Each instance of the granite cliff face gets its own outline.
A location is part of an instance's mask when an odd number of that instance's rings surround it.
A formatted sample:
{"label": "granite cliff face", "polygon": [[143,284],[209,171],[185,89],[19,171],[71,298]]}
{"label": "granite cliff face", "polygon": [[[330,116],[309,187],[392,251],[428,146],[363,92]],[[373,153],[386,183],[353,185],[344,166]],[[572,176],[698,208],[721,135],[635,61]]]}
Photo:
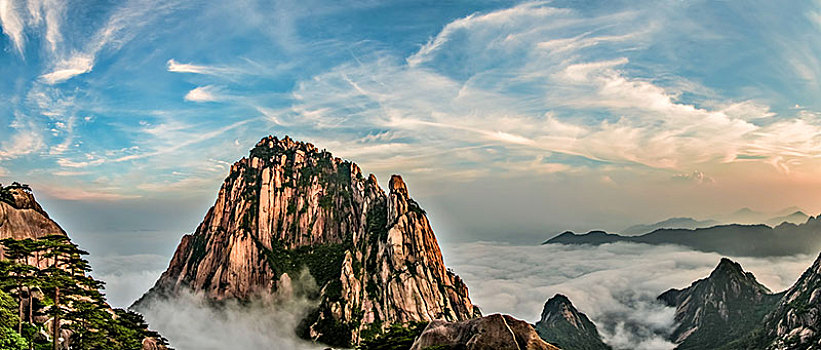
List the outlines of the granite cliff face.
{"label": "granite cliff face", "polygon": [[48,215],[36,201],[31,191],[21,186],[11,186],[4,189],[4,193],[3,200],[0,200],[0,239],[12,238],[20,240],[28,238],[36,239],[51,235],[65,235],[65,232],[57,223],[50,219]]}
{"label": "granite cliff face", "polygon": [[758,340],[756,345],[769,349],[816,349],[821,348],[821,254],[807,271],[806,270],[794,285],[786,291],[784,295],[773,310],[766,317],[760,330],[751,337]]}
{"label": "granite cliff face", "polygon": [[760,324],[765,315],[777,302],[780,295],[771,293],[769,289],[759,283],[751,273],[745,272],[739,264],[723,257],[709,277],[693,282],[691,286],[684,289],[670,289],[657,298],[669,306],[676,307],[675,319],[678,325],[671,335],[670,340],[678,344],[677,349],[693,349],[718,348],[740,338],[751,331]]}
{"label": "granite cliff face", "polygon": [[491,350],[559,350],[559,348],[542,340],[531,325],[526,322],[507,315],[494,314],[485,317],[457,322],[434,321],[430,323],[412,345],[411,350],[440,349]]}
{"label": "granite cliff face", "polygon": [[567,350],[607,350],[612,348],[603,342],[595,325],[585,314],[578,311],[573,305],[568,298],[561,294],[557,294],[546,302],[540,320],[535,324],[535,329],[541,338],[550,343]]}
{"label": "granite cliff face", "polygon": [[202,292],[213,300],[236,299],[244,300],[275,292],[306,267],[319,286],[319,306],[305,321],[301,331],[303,336],[329,344],[343,346],[358,343],[361,338],[385,329],[393,324],[440,319],[450,321],[469,319],[479,314],[468,298],[468,290],[460,278],[446,269],[435,237],[424,211],[409,195],[408,189],[401,177],[394,175],[390,180],[387,193],[380,188],[374,175],[364,177],[356,164],[340,159],[307,143],[297,142],[286,138],[265,137],[251,150],[250,156],[234,163],[220,190],[216,201],[194,233],[183,237],[168,267],[151,291],[135,304],[136,309],[155,298],[169,296],[186,288]]}
{"label": "granite cliff face", "polygon": [[[48,215],[36,201],[33,194],[27,187],[16,185],[5,187],[0,186],[0,221],[0,240],[11,238],[18,240],[31,239],[37,239],[52,235],[66,235],[65,231],[55,222],[50,219]],[[4,249],[0,245],[0,259],[5,258]],[[39,263],[33,259],[27,263],[34,265]],[[40,267],[45,267],[47,261],[40,261]]]}

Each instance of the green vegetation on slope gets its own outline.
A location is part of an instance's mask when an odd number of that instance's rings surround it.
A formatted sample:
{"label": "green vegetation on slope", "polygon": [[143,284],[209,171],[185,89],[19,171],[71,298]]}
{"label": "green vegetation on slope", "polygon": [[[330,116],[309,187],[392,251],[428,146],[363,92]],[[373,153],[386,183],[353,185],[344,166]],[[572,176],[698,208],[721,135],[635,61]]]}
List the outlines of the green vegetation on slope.
{"label": "green vegetation on slope", "polygon": [[31,191],[31,188],[25,184],[21,184],[17,182],[14,182],[10,185],[5,187],[0,183],[0,201],[5,202],[10,205],[14,207],[16,205],[13,194],[12,195],[12,190],[18,189],[22,189],[25,191]]}
{"label": "green vegetation on slope", "polygon": [[427,326],[429,322],[414,322],[404,325],[394,324],[386,331],[371,335],[367,338],[363,339],[357,350],[406,350],[410,349],[413,343],[421,334]]}
{"label": "green vegetation on slope", "polygon": [[[21,240],[8,239],[1,241],[7,259],[0,261],[0,349],[49,349],[61,346],[60,342],[66,342],[74,349],[109,349],[140,350],[144,338],[155,338],[160,343],[166,343],[157,333],[148,330],[142,316],[133,312],[109,308],[101,291],[103,283],[90,277],[91,267],[83,257],[86,253],[62,235],[55,235],[36,240],[29,239]],[[55,329],[46,328],[46,322],[60,325]],[[69,331],[68,339],[63,339],[63,330]]]}
{"label": "green vegetation on slope", "polygon": [[566,350],[604,350],[611,348],[604,344],[601,339],[581,332],[570,324],[566,322],[557,322],[548,327],[538,325],[534,327],[541,338],[547,342]]}

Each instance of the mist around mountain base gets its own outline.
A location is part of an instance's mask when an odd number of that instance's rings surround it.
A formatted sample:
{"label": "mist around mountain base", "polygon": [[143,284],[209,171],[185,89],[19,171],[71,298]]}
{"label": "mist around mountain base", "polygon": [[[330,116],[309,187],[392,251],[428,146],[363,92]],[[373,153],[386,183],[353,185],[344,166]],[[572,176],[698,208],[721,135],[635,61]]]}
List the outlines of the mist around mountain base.
{"label": "mist around mountain base", "polygon": [[[666,245],[660,246],[631,243],[617,243],[594,246],[577,246],[554,244],[540,246],[516,245],[494,242],[477,242],[443,247],[446,261],[470,286],[471,298],[486,314],[498,312],[507,313],[531,322],[537,321],[545,301],[557,293],[566,295],[581,312],[586,313],[596,325],[605,342],[616,349],[639,349],[652,350],[673,349],[676,345],[666,339],[675,327],[674,318],[675,309],[661,305],[655,298],[670,288],[685,288],[694,281],[708,276],[723,255],[690,250],[681,246]],[[809,255],[761,258],[733,257],[770,289],[779,292],[790,287],[816,257]]]}
{"label": "mist around mountain base", "polygon": [[294,278],[290,288],[285,291],[280,290],[276,294],[241,303],[235,300],[213,302],[200,293],[184,291],[173,297],[153,300],[142,305],[137,309],[151,325],[167,338],[174,348],[179,350],[258,349],[308,350],[328,348],[320,344],[316,344],[299,338],[295,331],[300,322],[316,305],[316,301],[309,299],[308,294],[315,294],[317,286],[310,274],[306,271]]}
{"label": "mist around mountain base", "polygon": [[[593,247],[551,244],[545,245],[524,245],[496,242],[473,242],[442,246],[446,261],[468,284],[471,298],[482,310],[483,314],[504,313],[531,322],[538,320],[545,301],[556,293],[564,294],[595,323],[607,344],[617,349],[640,349],[653,350],[672,349],[676,346],[666,339],[674,327],[674,308],[662,306],[655,297],[671,288],[684,288],[694,281],[708,276],[723,255],[691,250],[680,246],[627,243],[605,244]],[[312,302],[299,293],[288,301],[272,299],[255,301],[251,304],[227,303],[215,308],[199,294],[183,293],[177,298],[156,303],[146,310],[141,310],[150,324],[168,339],[177,350],[234,348],[239,349],[268,348],[303,350],[327,348],[298,338],[293,330],[312,306]],[[816,257],[809,254],[768,258],[730,257],[755,275],[758,280],[775,292],[788,289]],[[135,270],[117,272],[118,278],[109,283],[109,295],[114,300],[127,289],[118,286],[132,276],[142,276],[147,273],[134,264]],[[304,279],[295,278],[295,291],[307,283]],[[151,287],[150,280],[143,278],[143,290]]]}

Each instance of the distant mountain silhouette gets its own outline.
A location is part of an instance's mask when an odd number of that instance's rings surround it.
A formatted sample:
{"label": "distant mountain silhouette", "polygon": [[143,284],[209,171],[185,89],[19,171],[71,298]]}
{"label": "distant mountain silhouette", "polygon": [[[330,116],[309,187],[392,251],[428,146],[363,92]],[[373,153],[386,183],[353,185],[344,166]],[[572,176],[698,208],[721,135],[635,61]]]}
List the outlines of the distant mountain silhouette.
{"label": "distant mountain silhouette", "polygon": [[700,220],[689,217],[674,217],[650,224],[639,224],[628,227],[620,231],[619,234],[627,236],[636,236],[652,232],[661,229],[691,229],[706,228],[719,225],[740,224],[748,225],[765,224],[774,227],[786,222],[796,224],[800,224],[806,222],[810,217],[799,208],[793,206],[774,212],[769,213],[756,211],[749,208],[743,208],[722,217]]}
{"label": "distant mountain silhouette", "polygon": [[810,217],[797,207],[790,207],[774,212],[766,212],[756,211],[749,208],[742,208],[726,216],[715,219],[723,224],[766,224],[770,226],[776,226],[784,222],[799,224],[804,222]]}
{"label": "distant mountain silhouette", "polygon": [[711,227],[719,224],[720,222],[711,219],[705,220],[698,220],[687,217],[675,217],[651,224],[643,225],[634,225],[622,230],[619,232],[623,235],[633,236],[648,233],[660,229],[691,229]]}
{"label": "distant mountain silhouette", "polygon": [[547,240],[542,244],[590,244],[594,245],[618,242],[628,242],[654,244],[673,244],[685,246],[698,250],[736,256],[778,256],[799,254],[814,254],[821,250],[821,220],[817,217],[811,217],[804,223],[798,225],[790,223],[784,223],[774,227],[761,224],[755,225],[743,225],[737,224],[713,226],[708,228],[688,229],[661,229],[639,236],[627,236],[607,233],[602,231],[594,231],[584,234],[578,234],[568,231]]}
{"label": "distant mountain silhouette", "polygon": [[774,227],[786,222],[796,224],[805,222],[810,217],[802,211],[798,211],[794,212],[787,215],[776,217],[769,219],[765,222],[768,225]]}

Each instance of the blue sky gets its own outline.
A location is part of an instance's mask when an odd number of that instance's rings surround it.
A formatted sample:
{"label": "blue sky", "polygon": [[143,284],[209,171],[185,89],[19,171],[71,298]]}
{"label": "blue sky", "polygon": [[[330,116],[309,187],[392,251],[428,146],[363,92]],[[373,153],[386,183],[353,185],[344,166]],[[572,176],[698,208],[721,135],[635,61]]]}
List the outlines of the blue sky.
{"label": "blue sky", "polygon": [[563,229],[621,228],[629,224],[679,216],[709,217],[745,206],[767,211],[797,205],[816,215],[821,208],[821,26],[820,1],[383,1],[122,1],[0,0],[0,46],[0,180],[31,183],[50,212],[92,252],[110,250],[168,256],[182,233],[192,230],[210,205],[229,166],[265,135],[290,135],[355,161],[384,181],[392,173],[402,173],[445,240],[539,238]]}

